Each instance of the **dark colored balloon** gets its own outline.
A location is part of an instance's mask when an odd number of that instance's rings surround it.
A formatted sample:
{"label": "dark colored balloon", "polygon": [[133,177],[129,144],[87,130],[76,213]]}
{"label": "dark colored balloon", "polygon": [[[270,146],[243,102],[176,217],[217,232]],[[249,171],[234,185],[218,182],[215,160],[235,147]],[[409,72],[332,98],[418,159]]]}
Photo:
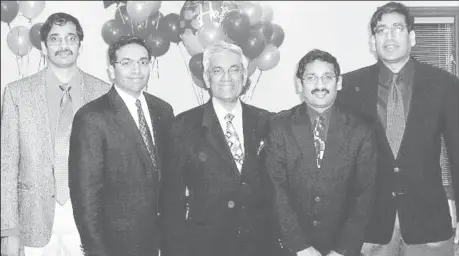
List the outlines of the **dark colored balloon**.
{"label": "dark colored balloon", "polygon": [[273,32],[271,37],[267,40],[267,44],[273,44],[274,46],[278,47],[283,44],[284,38],[284,32],[282,28],[278,25],[276,24],[272,24]]}
{"label": "dark colored balloon", "polygon": [[8,24],[14,20],[17,15],[19,10],[19,6],[17,1],[1,1],[1,21],[2,21]]}
{"label": "dark colored balloon", "polygon": [[152,32],[148,38],[147,43],[151,50],[152,56],[157,57],[159,57],[163,55],[168,51],[170,46],[170,42],[167,38],[165,34],[161,30],[157,30]]}
{"label": "dark colored balloon", "polygon": [[40,29],[43,23],[36,23],[30,28],[29,35],[29,39],[32,45],[33,46],[39,50],[42,50],[41,43]]}
{"label": "dark colored balloon", "polygon": [[251,28],[251,32],[255,32],[263,35],[266,40],[270,39],[272,36],[273,32],[273,28],[271,23],[267,22],[262,22],[255,25]]}
{"label": "dark colored balloon", "polygon": [[128,2],[126,1],[102,1],[104,2],[104,6],[105,10],[107,8],[113,4],[117,3],[115,4],[119,5],[121,3],[127,4],[126,3]]}
{"label": "dark colored balloon", "polygon": [[249,17],[244,13],[240,10],[232,10],[226,14],[223,20],[222,25],[224,31],[229,38],[235,42],[240,45],[246,42],[249,35],[250,23]]}
{"label": "dark colored balloon", "polygon": [[159,22],[159,30],[161,30],[166,36],[168,40],[175,43],[179,43],[181,41],[180,34],[180,16],[175,13],[171,13],[167,15]]}
{"label": "dark colored balloon", "polygon": [[264,35],[255,31],[251,33],[250,34],[247,40],[241,47],[243,51],[244,55],[245,55],[250,59],[254,59],[258,57],[263,51],[266,45],[265,40],[266,42]]}
{"label": "dark colored balloon", "polygon": [[117,41],[121,37],[129,34],[129,31],[127,31],[127,27],[118,21],[113,19],[106,22],[105,22],[102,28],[102,36],[105,42],[109,45]]}
{"label": "dark colored balloon", "polygon": [[122,23],[122,24],[127,25],[130,27],[131,27],[131,23],[132,21],[127,12],[127,8],[126,5],[121,5],[123,6],[118,7],[115,12],[115,20]]}
{"label": "dark colored balloon", "polygon": [[140,23],[133,24],[133,35],[141,38],[146,41],[147,41],[149,36],[151,33],[150,29],[146,26],[148,26],[148,23],[144,22],[140,22]]}
{"label": "dark colored balloon", "polygon": [[160,12],[156,12],[148,18],[147,23],[147,28],[151,33],[154,29],[155,30],[159,29],[159,21],[161,21],[164,17],[164,15]]}
{"label": "dark colored balloon", "polygon": [[203,80],[204,67],[203,64],[203,53],[199,53],[192,56],[189,62],[189,67],[192,74],[193,75],[197,78],[201,80]]}

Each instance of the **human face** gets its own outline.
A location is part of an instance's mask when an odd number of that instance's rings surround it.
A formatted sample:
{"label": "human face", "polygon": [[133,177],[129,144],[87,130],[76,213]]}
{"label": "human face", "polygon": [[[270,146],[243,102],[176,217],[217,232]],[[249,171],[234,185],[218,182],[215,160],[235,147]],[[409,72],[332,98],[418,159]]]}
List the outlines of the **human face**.
{"label": "human face", "polygon": [[108,70],[110,79],[122,90],[136,98],[138,97],[147,84],[150,76],[150,67],[149,65],[150,61],[147,50],[142,46],[134,43],[123,46],[116,51],[116,63],[110,65]]}
{"label": "human face", "polygon": [[76,25],[71,22],[67,22],[62,26],[54,24],[51,29],[48,36],[46,44],[42,41],[42,46],[43,52],[47,57],[49,64],[61,68],[68,68],[74,66],[76,66],[78,57],[80,52],[80,42],[77,33]]}
{"label": "human face", "polygon": [[[415,31],[408,32],[407,26],[404,15],[395,12],[393,13],[388,13],[383,15],[380,21],[376,24],[375,33],[371,38],[373,50],[377,53],[379,58],[386,64],[404,64],[409,58],[411,49],[415,44]],[[378,29],[381,33],[378,33]]]}
{"label": "human face", "polygon": [[332,63],[325,62],[321,60],[316,60],[307,64],[302,79],[297,79],[297,83],[299,92],[302,93],[307,104],[318,112],[321,113],[333,105],[338,91],[342,89],[342,81],[341,76],[337,77],[334,72],[334,67]]}
{"label": "human face", "polygon": [[227,103],[236,102],[242,92],[246,80],[245,71],[241,60],[241,56],[230,51],[226,51],[219,52],[213,55],[210,60],[210,65],[205,75],[206,85],[211,91],[213,97],[218,100]]}

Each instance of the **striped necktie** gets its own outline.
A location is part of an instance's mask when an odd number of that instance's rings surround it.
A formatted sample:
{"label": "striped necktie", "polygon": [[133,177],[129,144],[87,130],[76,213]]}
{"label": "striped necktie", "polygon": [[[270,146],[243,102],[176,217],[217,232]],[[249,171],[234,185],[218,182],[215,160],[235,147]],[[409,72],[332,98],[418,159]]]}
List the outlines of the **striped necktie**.
{"label": "striped necktie", "polygon": [[391,85],[389,91],[388,100],[386,110],[387,114],[386,127],[386,135],[393,154],[395,159],[397,157],[399,149],[401,143],[405,128],[406,122],[405,117],[403,100],[401,92],[398,83],[398,74],[393,74]]}
{"label": "striped necktie", "polygon": [[238,170],[241,171],[242,166],[244,158],[244,155],[241,143],[239,139],[238,135],[232,122],[235,116],[232,114],[228,114],[225,116],[226,126],[226,131],[225,136],[232,155],[234,160],[236,163]]}
{"label": "striped necktie", "polygon": [[316,164],[319,169],[320,167],[323,159],[325,147],[325,126],[324,121],[325,121],[323,116],[319,115],[314,121],[314,127],[313,131],[314,139],[314,143],[316,151]]}
{"label": "striped necktie", "polygon": [[[141,134],[141,136],[149,153],[151,159],[155,168],[155,172],[157,169],[157,165],[155,155],[155,146],[153,141],[152,136],[148,127],[147,122],[142,109],[141,103],[139,99],[137,99],[136,102],[137,110],[139,121],[139,130]],[[151,174],[150,171],[149,174]]]}

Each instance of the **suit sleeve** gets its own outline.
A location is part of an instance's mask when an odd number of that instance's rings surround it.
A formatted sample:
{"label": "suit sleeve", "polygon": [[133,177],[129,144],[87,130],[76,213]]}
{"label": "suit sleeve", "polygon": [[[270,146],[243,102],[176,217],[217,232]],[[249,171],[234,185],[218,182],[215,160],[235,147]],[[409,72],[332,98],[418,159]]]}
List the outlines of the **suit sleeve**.
{"label": "suit sleeve", "polygon": [[[442,100],[443,105],[443,109],[441,111],[443,115],[443,133],[445,141],[445,144],[450,162],[450,169],[452,178],[452,182],[456,204],[458,206],[459,196],[459,117],[458,113],[459,109],[459,81],[456,77],[452,77],[453,81],[447,85],[445,92],[444,100]],[[459,210],[455,212],[459,221]]]}
{"label": "suit sleeve", "polygon": [[1,225],[2,235],[19,235],[18,188],[19,162],[19,151],[20,147],[19,143],[19,115],[17,106],[14,101],[10,86],[6,86],[4,93],[1,123]]}
{"label": "suit sleeve", "polygon": [[162,214],[164,221],[164,233],[165,235],[163,252],[165,256],[182,256],[186,255],[186,248],[187,248],[185,239],[186,221],[186,206],[184,170],[186,166],[186,161],[187,157],[185,148],[181,141],[182,133],[182,123],[173,123],[170,132],[170,142],[168,145],[168,154],[166,166],[167,166],[166,171],[163,176],[162,205],[163,207]]}
{"label": "suit sleeve", "polygon": [[368,128],[367,132],[358,132],[365,134],[358,150],[356,162],[356,171],[353,182],[353,186],[351,192],[352,200],[349,201],[348,212],[348,218],[345,222],[335,251],[343,255],[360,255],[360,251],[364,241],[364,235],[366,226],[370,217],[373,204],[372,203],[375,191],[375,184],[377,165],[376,161],[375,136]]}
{"label": "suit sleeve", "polygon": [[286,143],[284,138],[280,131],[270,123],[268,127],[267,143],[265,148],[266,152],[266,168],[270,179],[273,185],[273,209],[279,224],[281,240],[283,247],[293,252],[297,252],[310,247],[311,242],[310,242],[308,237],[306,237],[301,228],[296,214],[292,208],[289,199],[289,186],[287,178],[286,149]]}
{"label": "suit sleeve", "polygon": [[107,256],[112,255],[106,245],[104,239],[105,234],[102,225],[104,212],[103,205],[103,191],[104,187],[103,183],[104,169],[104,138],[101,130],[99,120],[91,115],[80,115],[77,113],[74,119],[73,124],[70,141],[69,166],[69,183],[71,199],[76,225],[80,235],[82,246],[86,256]]}

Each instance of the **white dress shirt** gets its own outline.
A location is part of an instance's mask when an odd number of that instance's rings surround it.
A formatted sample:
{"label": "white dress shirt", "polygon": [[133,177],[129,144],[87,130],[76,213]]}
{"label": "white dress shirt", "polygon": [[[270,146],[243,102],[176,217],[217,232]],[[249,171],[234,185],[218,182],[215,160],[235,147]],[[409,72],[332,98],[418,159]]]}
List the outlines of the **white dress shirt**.
{"label": "white dress shirt", "polygon": [[212,101],[214,109],[224,134],[226,133],[227,127],[226,123],[225,116],[230,113],[234,115],[232,122],[233,125],[237,134],[242,147],[242,151],[245,152],[244,145],[243,125],[242,110],[242,105],[240,101],[241,100],[238,100],[234,109],[230,112],[227,111],[222,105],[222,104],[213,98],[212,97]]}
{"label": "white dress shirt", "polygon": [[[115,88],[127,107],[137,126],[139,129],[139,118],[137,110],[136,101],[137,99],[135,98],[131,95],[125,92],[121,89],[115,84]],[[150,113],[149,110],[145,97],[142,90],[142,92],[138,99],[140,100],[143,113],[147,122],[147,125],[151,134],[153,143],[155,143],[152,126]]]}

